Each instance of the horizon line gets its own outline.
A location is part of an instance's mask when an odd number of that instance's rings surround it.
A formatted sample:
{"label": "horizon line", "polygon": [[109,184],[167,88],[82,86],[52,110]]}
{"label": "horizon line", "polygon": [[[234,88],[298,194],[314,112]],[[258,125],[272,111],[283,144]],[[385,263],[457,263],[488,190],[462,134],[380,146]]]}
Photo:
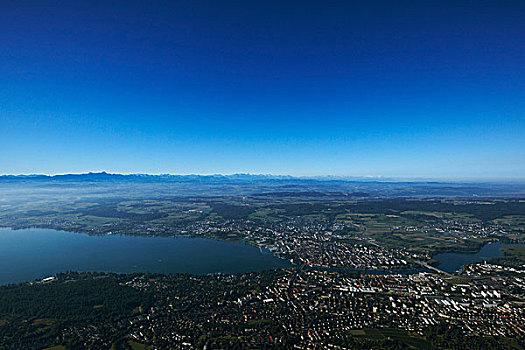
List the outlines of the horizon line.
{"label": "horizon line", "polygon": [[253,176],[284,177],[289,177],[299,179],[309,179],[358,180],[381,181],[389,182],[418,181],[431,181],[442,182],[446,181],[455,182],[461,181],[472,182],[485,182],[489,181],[504,182],[525,182],[525,177],[486,177],[480,176],[464,177],[449,177],[399,176],[369,175],[335,175],[331,174],[315,175],[271,174],[273,173],[247,173],[243,172],[225,173],[182,173],[178,174],[174,173],[143,173],[135,172],[125,173],[102,171],[88,171],[89,172],[53,173],[36,173],[0,174],[0,177],[27,177],[38,176],[55,177],[71,175],[87,175],[92,174],[96,175],[104,174],[111,175],[134,176],[223,176],[225,177],[238,175]]}

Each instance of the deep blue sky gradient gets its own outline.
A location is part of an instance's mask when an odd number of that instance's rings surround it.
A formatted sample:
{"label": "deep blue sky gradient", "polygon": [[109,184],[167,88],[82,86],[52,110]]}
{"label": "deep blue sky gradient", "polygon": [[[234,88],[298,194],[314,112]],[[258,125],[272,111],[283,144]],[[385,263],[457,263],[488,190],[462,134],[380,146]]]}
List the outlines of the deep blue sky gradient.
{"label": "deep blue sky gradient", "polygon": [[0,173],[61,173],[93,171],[163,173],[231,173],[240,172],[306,175],[377,175],[399,177],[455,178],[525,178],[525,1],[511,0],[479,1],[168,1],[162,2],[124,1],[0,1]]}

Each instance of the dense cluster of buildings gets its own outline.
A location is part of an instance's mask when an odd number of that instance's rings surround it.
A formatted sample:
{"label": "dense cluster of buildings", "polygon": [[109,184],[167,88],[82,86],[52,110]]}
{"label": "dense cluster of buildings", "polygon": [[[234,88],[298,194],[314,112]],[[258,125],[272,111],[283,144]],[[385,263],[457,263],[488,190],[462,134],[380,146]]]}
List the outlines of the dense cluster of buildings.
{"label": "dense cluster of buildings", "polygon": [[396,231],[432,233],[441,233],[449,235],[452,237],[467,238],[482,238],[502,236],[506,235],[508,233],[503,225],[492,222],[466,221],[460,221],[458,220],[441,218],[441,219],[424,225],[412,226],[396,226],[392,227],[392,230]]}
{"label": "dense cluster of buildings", "polygon": [[303,348],[315,346],[337,348],[341,341],[358,330],[389,328],[401,329],[416,337],[430,327],[444,324],[457,327],[466,335],[515,337],[525,335],[524,280],[517,275],[505,279],[487,278],[449,278],[430,273],[375,275],[359,275],[333,271],[289,269],[276,271],[271,276],[258,274],[199,276],[188,277],[193,288],[186,292],[181,282],[171,282],[169,277],[152,279],[145,276],[135,276],[124,285],[146,292],[154,292],[157,298],[155,306],[140,315],[127,320],[128,336],[136,341],[162,348],[168,344],[173,347],[190,348],[216,345],[226,337],[245,346],[282,345],[291,342]]}

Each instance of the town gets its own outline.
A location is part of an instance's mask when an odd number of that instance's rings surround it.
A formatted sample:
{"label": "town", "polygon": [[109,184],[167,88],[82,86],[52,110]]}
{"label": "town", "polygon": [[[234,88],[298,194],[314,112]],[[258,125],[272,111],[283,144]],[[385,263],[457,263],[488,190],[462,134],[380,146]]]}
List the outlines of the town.
{"label": "town", "polygon": [[[121,286],[139,291],[141,295],[153,295],[153,302],[136,315],[122,318],[108,331],[105,324],[82,327],[69,327],[62,330],[59,338],[65,341],[73,338],[87,348],[110,346],[117,334],[140,344],[146,344],[153,349],[176,348],[263,348],[268,345],[277,348],[321,348],[344,349],[356,346],[375,347],[391,338],[407,346],[416,344],[420,348],[435,346],[442,340],[430,337],[431,329],[445,325],[468,337],[521,339],[525,334],[525,311],[523,307],[525,291],[523,271],[514,271],[505,278],[471,275],[448,277],[433,273],[399,274],[366,274],[304,269],[285,269],[260,273],[225,275],[174,275],[142,274],[118,277]],[[49,283],[71,283],[84,276],[66,274]],[[482,263],[471,265],[467,271],[488,268]],[[380,334],[390,334],[384,338],[371,336],[377,329]],[[95,278],[109,278],[103,275]]]}

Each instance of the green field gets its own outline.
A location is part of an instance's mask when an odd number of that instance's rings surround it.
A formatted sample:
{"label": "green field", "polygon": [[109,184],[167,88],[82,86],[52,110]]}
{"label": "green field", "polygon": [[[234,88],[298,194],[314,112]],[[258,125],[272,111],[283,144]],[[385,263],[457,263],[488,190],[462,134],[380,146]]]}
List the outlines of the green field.
{"label": "green field", "polygon": [[131,347],[132,350],[148,350],[152,348],[148,346],[143,344],[132,341],[129,341],[128,343]]}
{"label": "green field", "polygon": [[391,340],[396,341],[402,344],[404,348],[419,349],[431,349],[431,344],[422,337],[418,335],[412,335],[405,331],[400,329],[388,328],[374,328],[372,329],[353,330],[349,332],[354,337],[380,341]]}

